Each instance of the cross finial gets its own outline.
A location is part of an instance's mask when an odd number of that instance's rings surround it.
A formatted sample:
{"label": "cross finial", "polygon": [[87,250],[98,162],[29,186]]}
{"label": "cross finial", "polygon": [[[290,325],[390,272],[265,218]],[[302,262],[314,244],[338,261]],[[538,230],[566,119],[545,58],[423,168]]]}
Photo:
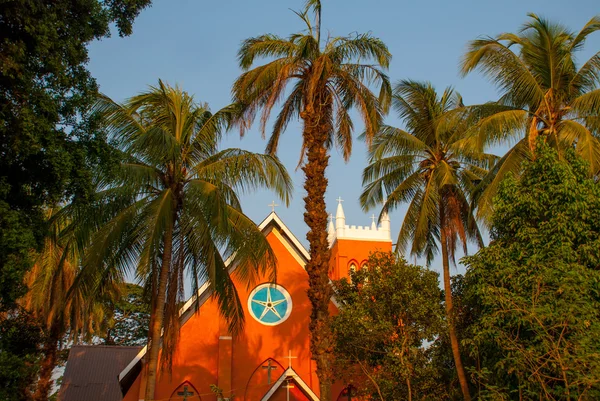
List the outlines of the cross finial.
{"label": "cross finial", "polygon": [[297,358],[296,356],[292,356],[291,351],[292,350],[289,350],[288,355],[289,356],[283,357],[289,360],[289,368],[293,367],[292,366],[292,359],[296,359]]}
{"label": "cross finial", "polygon": [[272,208],[272,212],[276,211],[275,210],[275,206],[276,207],[280,205],[276,204],[274,200],[273,200],[271,204],[267,205]]}
{"label": "cross finial", "polygon": [[339,197],[335,200],[340,204],[344,201],[341,197]]}
{"label": "cross finial", "polygon": [[329,217],[329,221],[332,222],[333,222],[334,218],[333,214],[330,214]]}
{"label": "cross finial", "polygon": [[376,219],[375,215],[373,214],[371,217],[373,223],[375,223],[375,219]]}

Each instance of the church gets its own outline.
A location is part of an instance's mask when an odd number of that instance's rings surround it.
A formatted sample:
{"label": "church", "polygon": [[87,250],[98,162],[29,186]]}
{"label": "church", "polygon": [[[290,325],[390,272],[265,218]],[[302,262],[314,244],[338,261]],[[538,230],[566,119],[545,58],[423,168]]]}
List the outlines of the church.
{"label": "church", "polygon": [[[216,387],[221,390],[223,399],[233,401],[319,401],[319,389],[315,362],[311,358],[309,338],[310,303],[307,296],[308,278],[304,267],[309,257],[308,252],[273,210],[259,226],[270,244],[277,258],[277,283],[265,281],[247,290],[245,285],[236,282],[236,287],[244,303],[246,322],[242,333],[234,338],[227,332],[227,322],[219,315],[216,301],[212,299],[208,286],[201,287],[187,302],[180,311],[181,327],[179,348],[173,358],[172,372],[158,372],[155,399],[162,401],[217,401],[217,395],[210,389]],[[74,346],[70,352],[58,401],[136,401],[144,399],[145,379],[144,358],[147,347],[91,346]],[[328,232],[331,254],[329,274],[332,281],[348,276],[350,269],[360,269],[373,251],[392,251],[390,220],[385,213],[379,225],[361,226],[347,225],[341,199],[338,204],[335,218],[331,216]],[[348,401],[352,397],[343,383],[335,382],[332,388],[333,399]],[[335,314],[338,308],[334,298],[330,306],[331,313]]]}

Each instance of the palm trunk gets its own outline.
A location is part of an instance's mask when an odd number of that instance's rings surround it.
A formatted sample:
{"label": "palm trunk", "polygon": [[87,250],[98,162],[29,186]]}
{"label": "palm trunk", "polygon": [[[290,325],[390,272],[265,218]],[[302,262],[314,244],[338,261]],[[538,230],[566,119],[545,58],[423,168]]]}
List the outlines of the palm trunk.
{"label": "palm trunk", "polygon": [[147,367],[147,377],[145,395],[145,400],[150,401],[154,400],[158,362],[158,358],[160,346],[160,340],[163,323],[166,297],[166,291],[169,275],[172,256],[173,228],[172,224],[167,227],[164,236],[164,245],[163,254],[155,306],[155,315],[152,321],[152,326],[150,332],[150,340]]}
{"label": "palm trunk", "polygon": [[48,337],[44,344],[43,351],[44,357],[41,364],[40,373],[36,388],[36,392],[33,396],[33,401],[47,401],[48,399],[49,393],[53,385],[52,374],[56,365],[58,350],[58,343],[62,335],[61,331],[58,328],[59,324],[52,323]]}
{"label": "palm trunk", "polygon": [[445,299],[446,314],[452,351],[458,377],[464,400],[469,401],[471,400],[469,389],[460,354],[459,343],[456,334],[454,323],[454,313],[452,299],[448,251],[447,236],[446,230],[447,228],[444,206],[440,205],[440,212],[441,230],[440,228],[442,252],[443,272]]}
{"label": "palm trunk", "polygon": [[310,259],[306,265],[306,269],[309,276],[309,285],[308,296],[312,304],[311,321],[309,327],[311,335],[311,347],[312,357],[316,361],[320,390],[320,401],[331,401],[331,385],[332,379],[331,366],[332,344],[329,323],[329,304],[331,297],[331,289],[329,282],[328,270],[330,253],[326,230],[328,217],[324,198],[328,182],[325,176],[325,171],[328,164],[329,156],[326,149],[327,129],[326,123],[321,122],[317,113],[303,113],[304,123],[304,140],[307,147],[307,162],[302,169],[305,175],[304,187],[306,191],[304,220],[310,229],[307,234],[310,250]]}

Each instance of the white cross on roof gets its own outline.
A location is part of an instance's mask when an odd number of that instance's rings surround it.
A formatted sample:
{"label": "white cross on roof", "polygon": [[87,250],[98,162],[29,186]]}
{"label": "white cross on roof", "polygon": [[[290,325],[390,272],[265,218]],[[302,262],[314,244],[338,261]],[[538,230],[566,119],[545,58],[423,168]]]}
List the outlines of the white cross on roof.
{"label": "white cross on roof", "polygon": [[288,356],[284,357],[284,358],[289,360],[289,366],[291,369],[292,365],[292,359],[297,359],[297,357],[296,356],[292,356],[291,351],[291,349],[288,353]]}

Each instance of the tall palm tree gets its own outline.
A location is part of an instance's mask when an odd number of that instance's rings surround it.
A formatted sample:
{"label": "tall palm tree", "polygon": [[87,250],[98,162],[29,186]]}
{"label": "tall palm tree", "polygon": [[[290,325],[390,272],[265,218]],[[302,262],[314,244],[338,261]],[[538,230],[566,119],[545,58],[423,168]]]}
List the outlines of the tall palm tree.
{"label": "tall palm tree", "polygon": [[273,156],[253,153],[238,149],[218,149],[219,138],[235,113],[235,107],[227,107],[213,114],[208,109],[208,105],[198,105],[191,96],[177,87],[173,88],[159,81],[159,85],[118,105],[106,97],[100,98],[94,110],[102,115],[110,138],[122,152],[125,159],[116,174],[117,178],[100,183],[105,188],[98,196],[97,213],[107,221],[93,238],[85,260],[85,282],[96,285],[110,276],[119,277],[137,266],[135,273],[153,291],[145,400],[154,400],[159,351],[162,347],[162,365],[169,369],[178,342],[179,326],[178,309],[183,296],[183,274],[188,273],[196,290],[201,282],[208,282],[224,316],[229,320],[232,333],[236,334],[243,323],[243,310],[225,261],[229,259],[236,268],[235,273],[250,286],[260,274],[274,274],[275,257],[266,239],[254,223],[242,211],[237,193],[263,187],[273,189],[287,204],[292,189],[291,181],[283,165]]}
{"label": "tall palm tree", "polygon": [[[352,146],[353,123],[348,110],[355,108],[364,122],[368,140],[374,135],[387,108],[391,91],[388,78],[381,69],[388,67],[391,56],[383,41],[366,34],[343,37],[331,37],[321,43],[321,5],[319,0],[309,0],[303,12],[297,13],[307,26],[306,32],[293,34],[287,38],[267,34],[245,40],[238,53],[239,64],[245,72],[235,81],[232,89],[234,100],[242,106],[242,135],[261,109],[261,129],[264,136],[266,124],[274,106],[282,99],[281,109],[275,120],[266,151],[275,155],[282,134],[291,120],[300,117],[303,123],[300,161],[305,177],[304,189],[306,190],[304,219],[309,228],[308,236],[310,259],[306,267],[309,277],[309,296],[312,306],[310,329],[311,335],[311,352],[317,364],[321,400],[330,400],[332,343],[328,324],[331,293],[328,276],[329,250],[326,231],[327,215],[324,197],[328,182],[325,176],[330,150],[334,143],[341,149],[345,160],[349,159]],[[377,98],[367,84],[379,85],[381,89]],[[266,64],[253,66],[258,58],[269,58]],[[314,22],[309,16],[310,11],[314,12]],[[360,64],[372,60],[375,64]]]}
{"label": "tall palm tree", "polygon": [[470,400],[469,390],[461,359],[458,341],[454,326],[454,315],[450,281],[450,261],[455,262],[455,251],[461,243],[465,254],[469,240],[482,246],[482,239],[469,205],[469,195],[475,184],[486,171],[488,164],[494,160],[493,156],[466,151],[460,146],[469,125],[464,113],[455,112],[463,108],[461,96],[452,89],[448,87],[440,97],[430,83],[410,81],[400,81],[395,87],[391,104],[405,123],[406,131],[392,126],[383,126],[373,142],[370,152],[370,165],[364,170],[363,179],[364,190],[360,198],[362,207],[366,210],[383,205],[383,211],[392,210],[405,203],[410,203],[398,237],[397,250],[403,252],[408,249],[411,255],[425,257],[428,265],[432,262],[441,245],[446,314],[453,355],[460,384],[465,400]]}
{"label": "tall palm tree", "polygon": [[491,216],[492,200],[503,177],[510,171],[518,177],[523,161],[534,157],[536,142],[539,138],[559,150],[572,147],[590,163],[593,175],[600,172],[600,57],[600,51],[580,66],[576,61],[576,55],[582,50],[588,35],[600,29],[600,16],[593,17],[577,34],[561,25],[551,22],[534,14],[529,14],[530,19],[526,22],[518,33],[503,33],[494,38],[484,38],[471,41],[462,61],[461,71],[464,76],[477,68],[500,89],[500,99],[496,102],[478,106],[473,108],[480,121],[473,129],[473,138],[465,142],[466,147],[477,147],[482,149],[490,145],[509,143],[513,145],[483,180],[477,193],[478,217]]}
{"label": "tall palm tree", "polygon": [[51,377],[57,361],[59,344],[68,332],[71,339],[76,341],[82,336],[89,338],[105,329],[97,322],[102,322],[106,309],[106,301],[115,299],[119,294],[118,283],[113,282],[103,287],[103,293],[96,293],[94,298],[87,297],[81,286],[76,285],[76,278],[81,267],[81,258],[83,251],[82,243],[76,240],[82,236],[75,235],[77,231],[74,222],[58,210],[52,208],[48,211],[49,223],[49,231],[44,241],[44,246],[32,268],[24,278],[29,290],[22,300],[23,306],[35,316],[46,328],[45,342],[43,348],[43,357],[35,393],[33,397],[35,401],[47,401],[53,382]]}

